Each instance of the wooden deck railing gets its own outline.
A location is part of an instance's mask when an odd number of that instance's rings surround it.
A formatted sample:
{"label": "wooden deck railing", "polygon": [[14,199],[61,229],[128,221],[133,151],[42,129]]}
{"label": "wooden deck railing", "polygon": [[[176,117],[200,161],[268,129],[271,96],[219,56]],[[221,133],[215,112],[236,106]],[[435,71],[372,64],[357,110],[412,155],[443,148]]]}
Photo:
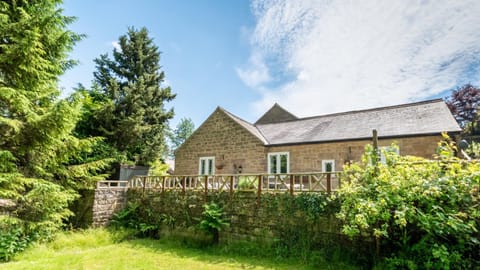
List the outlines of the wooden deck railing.
{"label": "wooden deck railing", "polygon": [[101,181],[97,182],[97,188],[128,188],[129,186],[129,181],[110,180],[106,181]]}
{"label": "wooden deck railing", "polygon": [[233,193],[240,190],[249,191],[255,191],[259,193],[272,192],[289,192],[292,194],[299,192],[325,192],[329,193],[339,188],[341,184],[340,176],[340,172],[323,173],[319,172],[315,173],[302,173],[280,174],[248,174],[226,175],[187,175],[183,176],[179,175],[159,176],[135,176],[128,181],[128,186],[134,188],[164,190],[173,190],[184,191],[194,190],[207,192],[212,191],[221,191]]}

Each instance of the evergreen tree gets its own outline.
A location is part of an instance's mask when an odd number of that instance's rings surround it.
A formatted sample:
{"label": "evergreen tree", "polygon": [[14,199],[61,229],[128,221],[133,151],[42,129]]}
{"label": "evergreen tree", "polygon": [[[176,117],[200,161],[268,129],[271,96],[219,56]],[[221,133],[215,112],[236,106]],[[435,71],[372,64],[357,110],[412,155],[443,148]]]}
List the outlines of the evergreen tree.
{"label": "evergreen tree", "polygon": [[129,28],[127,34],[120,37],[119,42],[120,50],[113,49],[113,60],[106,53],[95,60],[96,68],[94,75],[95,84],[100,90],[91,90],[96,96],[99,92],[104,96],[99,98],[103,103],[103,108],[97,111],[94,117],[98,124],[90,133],[107,137],[107,142],[120,152],[125,154],[128,160],[133,161],[139,165],[148,165],[161,158],[165,145],[165,130],[168,126],[168,120],[173,117],[173,109],[166,110],[164,103],[172,100],[176,97],[171,91],[170,87],[161,87],[164,80],[164,72],[159,69],[160,54],[157,47],[149,36],[146,27],[139,30]]}
{"label": "evergreen tree", "polygon": [[0,216],[0,260],[8,259],[11,253],[21,249],[23,244],[35,239],[48,236],[62,225],[62,220],[71,214],[66,206],[76,197],[75,189],[86,186],[99,178],[95,176],[96,171],[107,165],[104,161],[82,160],[82,154],[90,152],[92,145],[99,139],[93,138],[80,140],[71,134],[79,117],[82,99],[76,95],[64,100],[58,99],[60,92],[57,86],[58,76],[75,63],[67,59],[67,54],[81,37],[65,28],[75,18],[63,16],[59,0],[33,1],[29,0],[0,1],[0,198],[11,202],[16,207],[9,217]]}

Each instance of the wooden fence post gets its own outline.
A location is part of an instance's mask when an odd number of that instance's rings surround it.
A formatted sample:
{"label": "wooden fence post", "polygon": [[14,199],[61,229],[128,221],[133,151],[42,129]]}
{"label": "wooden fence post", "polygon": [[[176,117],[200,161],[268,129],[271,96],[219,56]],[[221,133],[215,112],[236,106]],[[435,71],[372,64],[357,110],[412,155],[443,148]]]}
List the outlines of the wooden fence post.
{"label": "wooden fence post", "polygon": [[258,175],[258,181],[257,198],[257,205],[260,205],[261,200],[262,186],[262,175]]}
{"label": "wooden fence post", "polygon": [[328,172],[327,175],[327,194],[330,195],[331,191],[331,172]]}
{"label": "wooden fence post", "polygon": [[379,153],[378,142],[378,134],[376,129],[373,129],[372,131],[373,141],[374,155],[374,160],[372,160],[372,164],[374,165],[374,173],[376,177],[378,174],[378,163],[380,159]]}
{"label": "wooden fence post", "polygon": [[208,198],[208,177],[207,175],[203,176],[205,177],[204,181],[205,187],[204,185],[205,198],[205,202],[207,202]]}
{"label": "wooden fence post", "polygon": [[232,174],[230,177],[230,190],[229,188],[230,197],[234,196],[233,195],[233,191],[234,177]]}
{"label": "wooden fence post", "polygon": [[258,197],[260,197],[262,192],[262,175],[258,175],[258,189],[257,193]]}
{"label": "wooden fence post", "polygon": [[165,180],[166,176],[162,176],[162,193],[164,193],[165,189],[165,183],[166,181]]}
{"label": "wooden fence post", "polygon": [[185,190],[186,180],[186,176],[184,176],[182,180],[182,193],[185,194]]}
{"label": "wooden fence post", "polygon": [[340,189],[342,184],[342,177],[339,177],[340,174],[337,173],[335,177],[336,177],[338,184],[338,189]]}
{"label": "wooden fence post", "polygon": [[294,191],[294,178],[293,174],[290,174],[290,195],[293,195]]}

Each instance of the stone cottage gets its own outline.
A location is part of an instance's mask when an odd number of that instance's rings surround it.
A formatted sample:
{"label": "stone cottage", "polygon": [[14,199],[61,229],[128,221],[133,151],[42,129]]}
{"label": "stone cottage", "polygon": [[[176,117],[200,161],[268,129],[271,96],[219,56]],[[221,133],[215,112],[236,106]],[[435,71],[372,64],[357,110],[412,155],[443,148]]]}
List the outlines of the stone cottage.
{"label": "stone cottage", "polygon": [[389,147],[394,141],[399,147],[399,154],[431,158],[435,152],[438,142],[442,139],[441,132],[446,132],[452,135],[458,134],[461,130],[443,100],[437,99],[422,102],[303,118],[299,118],[276,104],[257,121],[252,124],[219,107],[204,122],[175,153],[175,175],[248,174],[317,172],[322,171],[340,171],[345,163],[359,160],[364,151],[364,146],[372,141],[372,129],[378,130],[379,147]]}

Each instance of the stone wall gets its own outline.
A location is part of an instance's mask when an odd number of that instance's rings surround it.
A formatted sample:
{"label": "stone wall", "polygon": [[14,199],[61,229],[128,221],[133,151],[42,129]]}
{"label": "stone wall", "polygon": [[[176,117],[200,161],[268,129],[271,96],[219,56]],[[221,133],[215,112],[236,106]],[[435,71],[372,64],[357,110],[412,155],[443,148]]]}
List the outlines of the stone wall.
{"label": "stone wall", "polygon": [[[336,142],[313,143],[307,144],[280,146],[265,146],[262,142],[243,127],[233,120],[221,110],[217,109],[179,149],[176,153],[175,166],[175,175],[195,175],[199,173],[199,158],[214,156],[216,165],[215,174],[233,174],[238,173],[238,166],[242,167],[241,173],[250,174],[267,173],[267,154],[274,152],[288,152],[290,159],[290,172],[294,173],[303,172],[315,172],[322,171],[322,160],[335,160],[335,170],[340,171],[347,162],[360,160],[366,144],[371,144],[372,140],[356,140]],[[399,147],[401,155],[410,155],[428,158],[432,158],[436,150],[438,142],[442,140],[441,135],[430,135],[379,140],[379,146],[390,146],[394,141]]]}
{"label": "stone wall", "polygon": [[256,192],[240,191],[230,194],[226,192],[210,192],[206,197],[203,192],[193,191],[183,193],[179,191],[168,191],[164,192],[153,190],[132,189],[128,190],[128,201],[140,205],[138,214],[145,217],[147,223],[162,223],[161,219],[168,221],[168,227],[182,230],[196,225],[201,218],[204,204],[215,202],[223,208],[225,217],[231,225],[221,232],[223,240],[232,239],[236,240],[265,238],[270,240],[275,239],[293,237],[301,234],[315,242],[320,242],[324,234],[340,235],[338,220],[332,214],[337,211],[335,203],[327,202],[326,194],[316,193],[305,193],[293,196],[287,193],[266,193],[258,197]]}
{"label": "stone wall", "polygon": [[111,187],[105,188],[97,188],[95,191],[93,207],[93,211],[92,224],[95,227],[104,226],[108,224],[111,219],[113,215],[125,207],[127,202],[127,188]]}
{"label": "stone wall", "polygon": [[[372,140],[360,140],[356,141],[332,142],[327,143],[305,144],[300,145],[280,146],[268,147],[268,152],[288,152],[290,157],[290,172],[315,172],[322,171],[322,160],[335,160],[335,171],[341,171],[344,164],[353,161],[359,161],[364,152],[365,145],[372,144]],[[434,136],[422,136],[379,140],[379,147],[388,146],[395,142],[399,147],[400,155],[409,155],[427,158],[431,159],[436,151],[437,143],[443,139],[440,135]]]}
{"label": "stone wall", "polygon": [[215,174],[233,174],[238,173],[241,166],[241,173],[266,173],[266,150],[262,142],[230,117],[222,109],[217,109],[191,136],[175,153],[175,175],[195,175],[199,173],[199,157],[215,157]]}

